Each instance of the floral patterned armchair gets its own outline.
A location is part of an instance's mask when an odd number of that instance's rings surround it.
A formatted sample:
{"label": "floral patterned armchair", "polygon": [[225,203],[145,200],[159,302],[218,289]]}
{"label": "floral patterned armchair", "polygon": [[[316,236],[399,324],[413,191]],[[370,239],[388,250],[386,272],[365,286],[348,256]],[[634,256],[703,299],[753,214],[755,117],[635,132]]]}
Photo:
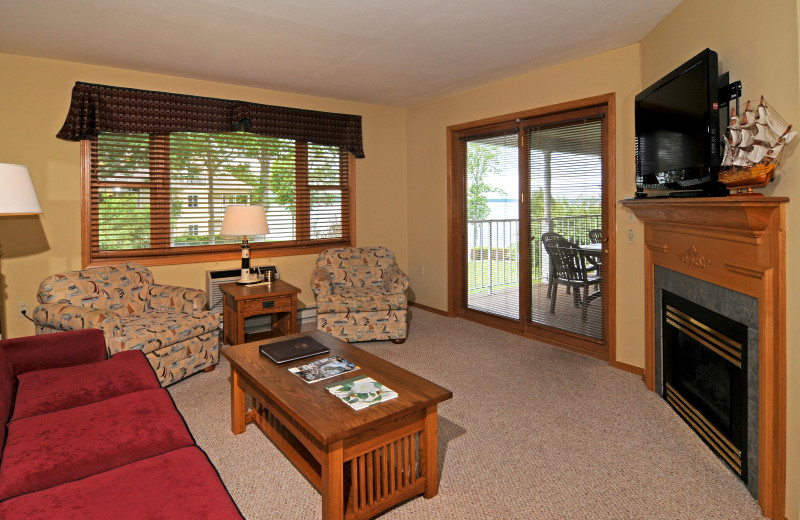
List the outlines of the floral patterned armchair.
{"label": "floral patterned armchair", "polygon": [[379,340],[391,340],[396,343],[403,343],[407,336],[407,300],[404,293],[409,285],[409,277],[397,267],[393,253],[384,247],[360,248],[346,248],[328,249],[320,253],[316,268],[311,275],[311,286],[317,300],[317,328],[345,341],[352,342]]}
{"label": "floral patterned armchair", "polygon": [[204,291],[181,287],[155,284],[150,270],[140,264],[128,263],[119,265],[91,268],[52,275],[41,282],[37,296],[39,304],[34,310],[33,316],[37,335],[70,330],[93,328],[103,330],[108,351],[111,355],[127,350],[142,350],[164,387],[200,370],[212,370],[219,360],[219,315],[204,310],[206,300]]}

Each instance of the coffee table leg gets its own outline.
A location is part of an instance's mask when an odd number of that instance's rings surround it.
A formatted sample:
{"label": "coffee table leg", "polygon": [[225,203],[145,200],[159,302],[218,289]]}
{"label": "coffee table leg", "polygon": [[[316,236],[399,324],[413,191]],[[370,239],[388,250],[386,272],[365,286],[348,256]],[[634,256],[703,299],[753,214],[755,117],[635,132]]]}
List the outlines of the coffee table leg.
{"label": "coffee table leg", "polygon": [[326,447],[321,463],[322,481],[322,520],[342,520],[344,516],[343,462],[343,445],[342,441],[338,441]]}
{"label": "coffee table leg", "polygon": [[438,494],[439,481],[438,476],[438,431],[437,408],[435,405],[425,409],[424,429],[422,433],[421,443],[423,451],[421,459],[423,465],[421,472],[425,478],[426,486],[424,494],[425,498],[430,499]]}
{"label": "coffee table leg", "polygon": [[239,434],[244,432],[246,427],[245,416],[245,394],[239,383],[240,375],[234,368],[231,368],[231,429],[234,434]]}

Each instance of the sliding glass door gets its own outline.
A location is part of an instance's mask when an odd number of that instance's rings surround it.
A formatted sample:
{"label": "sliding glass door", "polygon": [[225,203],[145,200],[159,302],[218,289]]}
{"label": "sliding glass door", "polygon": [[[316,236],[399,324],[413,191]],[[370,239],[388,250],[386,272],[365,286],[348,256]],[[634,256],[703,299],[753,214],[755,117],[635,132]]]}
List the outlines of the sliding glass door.
{"label": "sliding glass door", "polygon": [[531,237],[532,275],[530,281],[530,322],[603,341],[604,265],[607,233],[603,223],[603,142],[604,112],[590,111],[577,120],[563,121],[531,121],[526,129],[528,192]]}
{"label": "sliding glass door", "polygon": [[608,189],[609,131],[606,104],[540,115],[451,130],[451,192],[458,205],[454,210],[451,257],[451,296],[456,302],[456,312],[465,317],[600,356],[607,355],[608,305],[613,298],[610,285],[609,224],[608,208],[613,206]]}

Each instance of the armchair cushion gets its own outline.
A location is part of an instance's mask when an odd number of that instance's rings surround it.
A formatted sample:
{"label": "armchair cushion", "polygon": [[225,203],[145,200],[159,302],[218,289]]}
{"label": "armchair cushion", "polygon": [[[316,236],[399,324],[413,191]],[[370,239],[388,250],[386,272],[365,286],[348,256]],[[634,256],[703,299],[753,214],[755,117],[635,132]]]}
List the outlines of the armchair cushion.
{"label": "armchair cushion", "polygon": [[206,297],[204,292],[197,289],[168,285],[151,284],[149,291],[149,295],[148,310],[157,311],[170,311],[188,313],[203,311],[206,303]]}
{"label": "armchair cushion", "polygon": [[40,303],[67,303],[74,306],[107,309],[122,315],[145,311],[150,287],[153,283],[152,273],[143,264],[127,263],[114,266],[98,267],[53,275],[47,278],[41,283],[37,297]]}
{"label": "armchair cushion", "polygon": [[150,311],[139,314],[130,315],[122,318],[123,334],[108,339],[108,350],[112,355],[125,350],[141,350],[146,354],[216,330],[219,326],[219,315],[215,313],[203,312],[195,314],[190,314],[174,311]]}
{"label": "armchair cushion", "polygon": [[410,282],[409,277],[401,270],[396,265],[385,269],[384,275],[385,289],[390,293],[403,293],[408,289]]}
{"label": "armchair cushion", "polygon": [[143,353],[134,351],[120,353],[110,359],[86,364],[27,372],[18,376],[17,393],[12,420],[16,420],[93,403],[136,391],[161,388],[159,381]]}
{"label": "armchair cushion", "polygon": [[153,389],[128,394],[83,406],[30,417],[10,422],[0,470],[0,500],[44,489],[80,479],[150,457],[193,444],[193,440],[182,418],[176,409],[165,389]]}
{"label": "armchair cushion", "polygon": [[33,318],[37,325],[62,331],[69,331],[87,329],[100,329],[108,337],[118,334],[122,329],[121,315],[110,310],[76,306],[68,303],[55,303],[53,304],[41,304],[34,309]]}
{"label": "armchair cushion", "polygon": [[392,293],[385,290],[340,288],[326,298],[318,297],[317,303],[318,307],[318,313],[336,313],[378,311],[382,310],[403,309],[407,308],[407,300],[404,293]]}
{"label": "armchair cushion", "polygon": [[312,292],[318,297],[327,297],[332,293],[333,287],[332,278],[329,270],[319,267],[312,272],[311,279],[311,284]]}

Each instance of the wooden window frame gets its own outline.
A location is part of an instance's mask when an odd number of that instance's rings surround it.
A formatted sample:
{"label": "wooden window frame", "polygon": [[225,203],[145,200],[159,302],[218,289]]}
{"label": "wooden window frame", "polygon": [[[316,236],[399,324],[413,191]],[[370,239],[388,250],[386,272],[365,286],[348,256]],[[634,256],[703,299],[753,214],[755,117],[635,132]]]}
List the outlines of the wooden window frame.
{"label": "wooden window frame", "polygon": [[[297,234],[295,240],[269,243],[251,243],[251,258],[275,257],[318,253],[330,247],[350,247],[356,243],[356,225],[355,208],[356,186],[355,157],[352,153],[342,150],[340,154],[340,164],[347,167],[347,179],[335,185],[313,185],[308,183],[307,155],[299,155],[297,166],[296,186],[297,208],[296,222]],[[241,258],[240,244],[223,244],[203,247],[213,247],[214,251],[190,252],[191,246],[182,249],[181,254],[137,254],[137,250],[125,255],[123,250],[109,258],[95,258],[92,254],[92,239],[95,238],[92,217],[91,179],[92,143],[90,139],[82,139],[80,143],[81,167],[81,249],[82,265],[86,267],[117,264],[132,261],[148,265],[169,265],[233,260]],[[341,190],[349,195],[342,205],[342,226],[349,231],[347,239],[316,240],[313,244],[303,243],[310,241],[310,205],[300,203],[310,201],[312,191]],[[154,168],[168,168],[167,164],[151,163],[151,179],[147,187],[151,192],[151,200],[155,202],[166,197],[167,204],[151,204],[156,208],[161,207],[166,209],[150,218],[152,229],[165,219],[169,222],[169,201],[170,193],[169,174],[157,176]],[[169,247],[169,236],[163,237],[153,234],[152,243],[162,247]],[[151,134],[150,140],[163,140],[168,134]],[[297,142],[298,151],[309,149],[307,143]],[[124,185],[129,188],[132,183],[128,182]],[[309,208],[301,213],[300,208]],[[162,150],[165,143],[161,142]]]}

